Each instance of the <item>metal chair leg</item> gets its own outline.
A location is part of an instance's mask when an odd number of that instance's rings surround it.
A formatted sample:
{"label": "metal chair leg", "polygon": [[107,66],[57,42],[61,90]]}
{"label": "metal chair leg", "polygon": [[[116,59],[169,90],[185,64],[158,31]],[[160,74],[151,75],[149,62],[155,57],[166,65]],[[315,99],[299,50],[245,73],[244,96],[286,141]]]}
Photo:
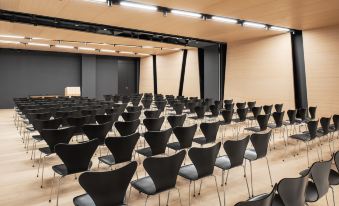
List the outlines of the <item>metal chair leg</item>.
{"label": "metal chair leg", "polygon": [[44,172],[45,160],[46,155],[45,157],[44,155],[42,162],[42,174],[41,178],[42,176],[41,184],[41,188],[43,188]]}
{"label": "metal chair leg", "polygon": [[38,165],[37,177],[39,177],[39,173],[41,164],[42,152],[40,152],[40,155]]}
{"label": "metal chair leg", "polygon": [[244,170],[244,175],[246,184],[249,197],[250,199],[250,192],[248,183],[247,179],[246,170],[246,165],[243,166]]}
{"label": "metal chair leg", "polygon": [[162,193],[159,193],[158,196],[158,200],[159,206],[160,206],[161,200],[161,195],[160,194]]}
{"label": "metal chair leg", "polygon": [[181,196],[179,188],[176,188],[177,191],[179,196],[180,206],[182,206],[182,203]]}
{"label": "metal chair leg", "polygon": [[189,206],[191,205],[191,197],[190,195],[191,191],[190,193],[191,187],[191,182],[193,181],[190,181],[189,186]]}
{"label": "metal chair leg", "polygon": [[250,167],[251,179],[251,183],[252,197],[254,197],[253,183],[253,176],[252,165],[252,161],[248,161],[250,162]]}
{"label": "metal chair leg", "polygon": [[332,191],[333,205],[335,206],[335,200],[334,189],[331,185],[330,187]]}
{"label": "metal chair leg", "polygon": [[270,178],[271,186],[272,187],[273,187],[273,183],[272,179],[271,172],[268,159],[266,155],[265,159],[266,158],[267,165]]}
{"label": "metal chair leg", "polygon": [[59,179],[57,193],[57,199],[56,206],[58,206],[59,197],[60,189],[61,180],[63,177],[62,175]]}
{"label": "metal chair leg", "polygon": [[198,195],[202,194],[201,193],[202,183],[203,179],[201,179],[200,184]]}
{"label": "metal chair leg", "polygon": [[218,197],[220,206],[222,205],[221,202],[220,196],[218,188],[216,176],[213,175],[215,181],[215,185],[217,190]]}
{"label": "metal chair leg", "polygon": [[310,167],[309,154],[309,150],[308,143],[306,140],[305,145],[306,143],[307,155],[307,159],[308,169]]}
{"label": "metal chair leg", "polygon": [[[169,189],[167,199],[166,206],[168,206],[169,199],[170,195],[170,191]],[[159,197],[160,197],[160,196],[159,195]]]}
{"label": "metal chair leg", "polygon": [[51,202],[51,199],[53,191],[55,179],[55,171],[54,173],[52,181],[52,184],[50,193],[49,202]]}
{"label": "metal chair leg", "polygon": [[147,203],[149,196],[147,195],[145,202],[145,206],[147,205]]}

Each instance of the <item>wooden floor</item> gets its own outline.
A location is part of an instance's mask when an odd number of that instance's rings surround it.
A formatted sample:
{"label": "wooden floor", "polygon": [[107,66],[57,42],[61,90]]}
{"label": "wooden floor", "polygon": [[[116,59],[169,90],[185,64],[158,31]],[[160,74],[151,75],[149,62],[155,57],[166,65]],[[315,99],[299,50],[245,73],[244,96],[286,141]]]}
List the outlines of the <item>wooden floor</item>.
{"label": "wooden floor", "polygon": [[[0,110],[0,195],[0,206],[37,206],[56,205],[55,194],[50,204],[48,201],[52,177],[51,165],[59,163],[57,156],[47,158],[45,173],[45,186],[42,190],[40,187],[40,178],[36,177],[37,171],[37,167],[32,167],[32,162],[30,159],[30,154],[26,154],[24,147],[18,132],[13,123],[13,110]],[[289,154],[285,162],[282,161],[284,154],[284,148],[282,142],[278,142],[277,148],[269,153],[269,159],[274,183],[285,177],[297,177],[299,172],[307,167],[306,151],[304,145],[299,156],[294,157],[290,154],[296,149],[291,145],[288,150]],[[227,205],[233,205],[239,201],[248,199],[247,190],[242,168],[236,168],[231,171],[229,175],[228,184],[226,187],[226,195]],[[253,163],[254,171],[254,190],[255,194],[265,193],[271,190],[266,162],[264,159]],[[201,196],[192,197],[192,205],[200,206],[204,206],[208,205],[213,206],[219,204],[214,181],[210,178],[203,181]],[[73,205],[72,201],[73,197],[85,193],[73,176],[69,176],[64,179],[61,186],[59,205]],[[177,186],[180,190],[183,205],[188,205],[188,188],[189,182],[178,176]],[[133,190],[129,201],[129,205],[143,205],[145,200],[145,196]],[[180,205],[178,195],[174,190],[170,195],[169,205]],[[222,187],[220,186],[221,176],[221,172],[217,167],[213,173],[217,176],[219,190],[221,198],[223,198]],[[158,197],[155,196],[150,198],[147,205],[158,205]],[[311,162],[317,161],[316,149],[312,149],[310,153]],[[326,206],[326,199],[323,197],[320,201],[309,205]],[[330,156],[329,148],[326,144],[324,147],[324,156],[327,160]],[[161,194],[161,205],[166,205],[167,194]],[[338,186],[335,190],[337,204],[339,204],[339,189]],[[97,158],[94,156],[94,170],[97,170]],[[139,175],[144,174],[142,166],[138,166]],[[330,191],[328,197],[330,205],[333,205]],[[339,142],[335,141],[336,147],[339,148]],[[107,170],[108,168],[101,167],[99,170]],[[196,187],[197,189],[199,184],[197,181]],[[247,172],[249,175],[249,167]]]}

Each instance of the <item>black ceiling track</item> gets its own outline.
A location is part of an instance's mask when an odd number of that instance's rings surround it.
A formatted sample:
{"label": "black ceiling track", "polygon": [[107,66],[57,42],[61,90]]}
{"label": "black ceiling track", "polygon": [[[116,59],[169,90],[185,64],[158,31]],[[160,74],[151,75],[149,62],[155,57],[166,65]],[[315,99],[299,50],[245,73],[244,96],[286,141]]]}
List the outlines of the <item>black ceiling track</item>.
{"label": "black ceiling track", "polygon": [[113,26],[73,20],[51,17],[33,14],[10,11],[4,10],[0,10],[0,21],[6,21],[16,23],[20,23],[29,24],[37,26],[42,26],[72,30],[112,36],[120,37],[124,37],[136,39],[152,41],[164,43],[174,44],[183,46],[198,47],[203,47],[211,45],[219,44],[222,42],[216,42],[212,41],[188,37],[165,34],[147,31],[138,30],[120,27]]}

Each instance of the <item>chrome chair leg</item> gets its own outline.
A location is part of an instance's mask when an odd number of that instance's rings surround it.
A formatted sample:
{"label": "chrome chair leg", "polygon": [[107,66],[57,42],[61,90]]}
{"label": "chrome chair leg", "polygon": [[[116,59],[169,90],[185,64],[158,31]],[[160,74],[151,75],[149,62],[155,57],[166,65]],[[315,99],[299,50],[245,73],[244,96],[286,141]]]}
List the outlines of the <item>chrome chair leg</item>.
{"label": "chrome chair leg", "polygon": [[57,193],[57,199],[56,206],[58,206],[59,196],[60,191],[60,187],[61,181],[64,176],[61,176],[59,179]]}
{"label": "chrome chair leg", "polygon": [[220,196],[217,183],[217,179],[216,176],[212,175],[214,177],[215,183],[215,184],[217,191],[219,201],[219,205],[221,206],[222,205],[221,202]]}
{"label": "chrome chair leg", "polygon": [[49,202],[51,202],[51,199],[53,191],[55,179],[55,174],[56,176],[55,171],[53,177],[52,182],[51,189],[50,193]]}
{"label": "chrome chair leg", "polygon": [[42,153],[40,151],[40,155],[38,165],[37,177],[39,177],[39,173],[41,164]]}
{"label": "chrome chair leg", "polygon": [[202,194],[201,193],[202,183],[203,179],[201,179],[200,184],[198,195]]}
{"label": "chrome chair leg", "polygon": [[267,165],[270,179],[271,185],[272,188],[273,186],[273,184],[271,172],[268,159],[266,155],[265,159],[266,158]]}
{"label": "chrome chair leg", "polygon": [[332,191],[333,205],[335,206],[335,200],[334,189],[331,185],[330,187]]}
{"label": "chrome chair leg", "polygon": [[45,159],[45,157],[47,156],[44,156],[42,160],[42,174],[41,178],[42,176],[41,183],[41,188],[43,188],[44,174]]}
{"label": "chrome chair leg", "polygon": [[[169,199],[170,195],[170,191],[169,189],[167,199],[166,206],[168,206]],[[160,196],[159,195],[159,197],[160,197]]]}
{"label": "chrome chair leg", "polygon": [[307,161],[308,169],[310,167],[309,154],[309,148],[307,140],[305,143],[306,144],[307,156]]}
{"label": "chrome chair leg", "polygon": [[159,206],[160,206],[161,200],[161,193],[159,193],[158,196],[158,200]]}
{"label": "chrome chair leg", "polygon": [[191,205],[191,197],[190,195],[191,191],[190,193],[191,187],[191,182],[193,181],[190,181],[189,186],[189,197],[188,202],[189,200],[189,206]]}
{"label": "chrome chair leg", "polygon": [[243,166],[244,170],[244,175],[246,184],[249,197],[250,199],[250,192],[247,178],[246,169],[246,165]]}
{"label": "chrome chair leg", "polygon": [[147,205],[147,203],[149,196],[147,195],[145,202],[145,206]]}
{"label": "chrome chair leg", "polygon": [[252,163],[253,162],[249,161],[250,163],[250,167],[251,179],[251,183],[252,197],[254,197],[253,183],[253,174],[252,167]]}
{"label": "chrome chair leg", "polygon": [[176,188],[177,191],[179,196],[180,206],[182,206],[182,203],[181,196],[179,188]]}

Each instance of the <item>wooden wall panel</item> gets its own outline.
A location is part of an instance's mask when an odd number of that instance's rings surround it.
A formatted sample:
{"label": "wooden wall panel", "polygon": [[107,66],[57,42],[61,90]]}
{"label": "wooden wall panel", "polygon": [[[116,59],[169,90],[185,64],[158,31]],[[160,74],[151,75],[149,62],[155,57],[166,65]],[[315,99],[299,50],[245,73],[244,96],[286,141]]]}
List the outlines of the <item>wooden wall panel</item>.
{"label": "wooden wall panel", "polygon": [[150,57],[145,57],[140,59],[140,74],[139,89],[140,93],[152,93],[154,92],[153,81],[153,67],[152,56],[148,56]]}
{"label": "wooden wall panel", "polygon": [[200,97],[200,92],[199,73],[198,54],[198,50],[196,49],[191,49],[193,50],[188,50],[186,65],[185,76],[185,78],[183,90],[183,94],[184,96],[193,97]]}
{"label": "wooden wall panel", "polygon": [[328,116],[339,113],[339,92],[338,94],[339,83],[339,26],[330,27],[312,30],[308,30],[303,32],[305,56],[307,85],[308,91],[308,100],[310,106],[318,106],[318,117],[324,116]]}
{"label": "wooden wall panel", "polygon": [[228,44],[225,88],[225,99],[233,98],[236,101],[251,101],[256,100],[258,105],[281,103],[284,103],[284,109],[294,108],[294,96],[293,73],[293,69],[291,53],[291,45],[290,34],[285,34],[272,37],[236,42]]}

